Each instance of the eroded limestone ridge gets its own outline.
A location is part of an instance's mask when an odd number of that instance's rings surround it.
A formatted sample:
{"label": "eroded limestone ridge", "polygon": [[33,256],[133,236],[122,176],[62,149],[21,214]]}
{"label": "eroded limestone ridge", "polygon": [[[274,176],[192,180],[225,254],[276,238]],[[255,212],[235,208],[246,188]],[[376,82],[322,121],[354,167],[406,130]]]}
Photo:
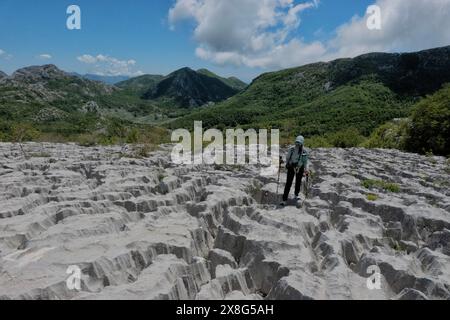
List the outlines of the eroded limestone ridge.
{"label": "eroded limestone ridge", "polygon": [[[247,166],[201,166],[181,167],[170,164],[169,146],[164,146],[146,159],[129,158],[127,149],[119,147],[84,148],[74,145],[46,144],[28,144],[23,147],[29,159],[24,157],[20,148],[11,144],[0,144],[0,298],[15,299],[450,299],[450,210],[449,165],[444,158],[432,158],[394,151],[354,149],[318,149],[311,152],[313,176],[310,192],[302,207],[277,208],[276,177],[259,177],[259,168]],[[68,266],[77,266],[82,270],[81,291],[69,290],[66,284]],[[370,290],[367,284],[368,268],[374,265],[382,272],[381,289]]]}

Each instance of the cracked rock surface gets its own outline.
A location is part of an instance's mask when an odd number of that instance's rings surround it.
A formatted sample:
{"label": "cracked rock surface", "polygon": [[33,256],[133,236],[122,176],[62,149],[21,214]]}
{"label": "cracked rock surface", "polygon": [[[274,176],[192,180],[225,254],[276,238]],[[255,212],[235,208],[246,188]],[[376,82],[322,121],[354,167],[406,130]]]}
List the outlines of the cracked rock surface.
{"label": "cracked rock surface", "polygon": [[[449,165],[445,158],[433,158],[387,150],[341,149],[311,149],[312,179],[309,195],[299,209],[294,205],[278,208],[277,177],[262,177],[257,166],[175,166],[170,161],[170,146],[163,146],[145,159],[128,158],[122,147],[85,148],[70,144],[24,144],[25,158],[18,145],[0,143],[0,299],[307,299],[450,299],[450,184]],[[67,284],[69,266],[77,266],[81,271],[81,290],[70,290]],[[381,272],[379,289],[370,286],[373,274],[368,271],[374,266]],[[389,182],[393,188],[367,181]]]}

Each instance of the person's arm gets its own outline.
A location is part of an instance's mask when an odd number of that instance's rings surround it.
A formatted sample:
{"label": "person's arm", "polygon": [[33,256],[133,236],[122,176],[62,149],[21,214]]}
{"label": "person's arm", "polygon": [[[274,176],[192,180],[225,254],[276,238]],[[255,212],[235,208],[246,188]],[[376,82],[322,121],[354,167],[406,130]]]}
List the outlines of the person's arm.
{"label": "person's arm", "polygon": [[289,163],[293,150],[291,147],[288,152],[287,152],[285,164],[286,168],[289,164]]}
{"label": "person's arm", "polygon": [[303,157],[302,157],[303,159],[304,171],[306,175],[309,175],[309,155],[307,151],[303,152],[305,153]]}

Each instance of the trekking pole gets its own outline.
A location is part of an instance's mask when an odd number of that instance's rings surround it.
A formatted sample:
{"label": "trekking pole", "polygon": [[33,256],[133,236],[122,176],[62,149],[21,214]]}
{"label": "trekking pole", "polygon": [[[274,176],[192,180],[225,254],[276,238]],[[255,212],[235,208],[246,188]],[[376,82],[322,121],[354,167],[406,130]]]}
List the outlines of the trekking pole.
{"label": "trekking pole", "polygon": [[278,176],[277,185],[277,191],[276,193],[278,198],[279,194],[279,191],[280,177],[282,165],[282,158],[280,155],[279,164]]}
{"label": "trekking pole", "polygon": [[307,198],[309,194],[309,185],[310,173],[306,175],[306,177],[304,185],[305,198]]}

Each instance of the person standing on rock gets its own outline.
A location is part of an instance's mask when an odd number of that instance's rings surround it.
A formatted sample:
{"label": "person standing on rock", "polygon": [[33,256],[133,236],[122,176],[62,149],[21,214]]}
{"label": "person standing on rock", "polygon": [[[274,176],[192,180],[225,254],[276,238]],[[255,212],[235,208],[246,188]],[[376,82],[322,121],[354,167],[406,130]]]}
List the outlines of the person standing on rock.
{"label": "person standing on rock", "polygon": [[305,139],[303,136],[298,136],[295,142],[295,146],[291,147],[288,152],[286,158],[287,179],[285,188],[283,196],[283,201],[280,205],[285,206],[289,196],[289,194],[293,183],[294,177],[296,181],[295,188],[295,194],[296,200],[298,200],[303,176],[309,176],[308,163],[308,158],[309,156],[307,151],[304,147]]}

